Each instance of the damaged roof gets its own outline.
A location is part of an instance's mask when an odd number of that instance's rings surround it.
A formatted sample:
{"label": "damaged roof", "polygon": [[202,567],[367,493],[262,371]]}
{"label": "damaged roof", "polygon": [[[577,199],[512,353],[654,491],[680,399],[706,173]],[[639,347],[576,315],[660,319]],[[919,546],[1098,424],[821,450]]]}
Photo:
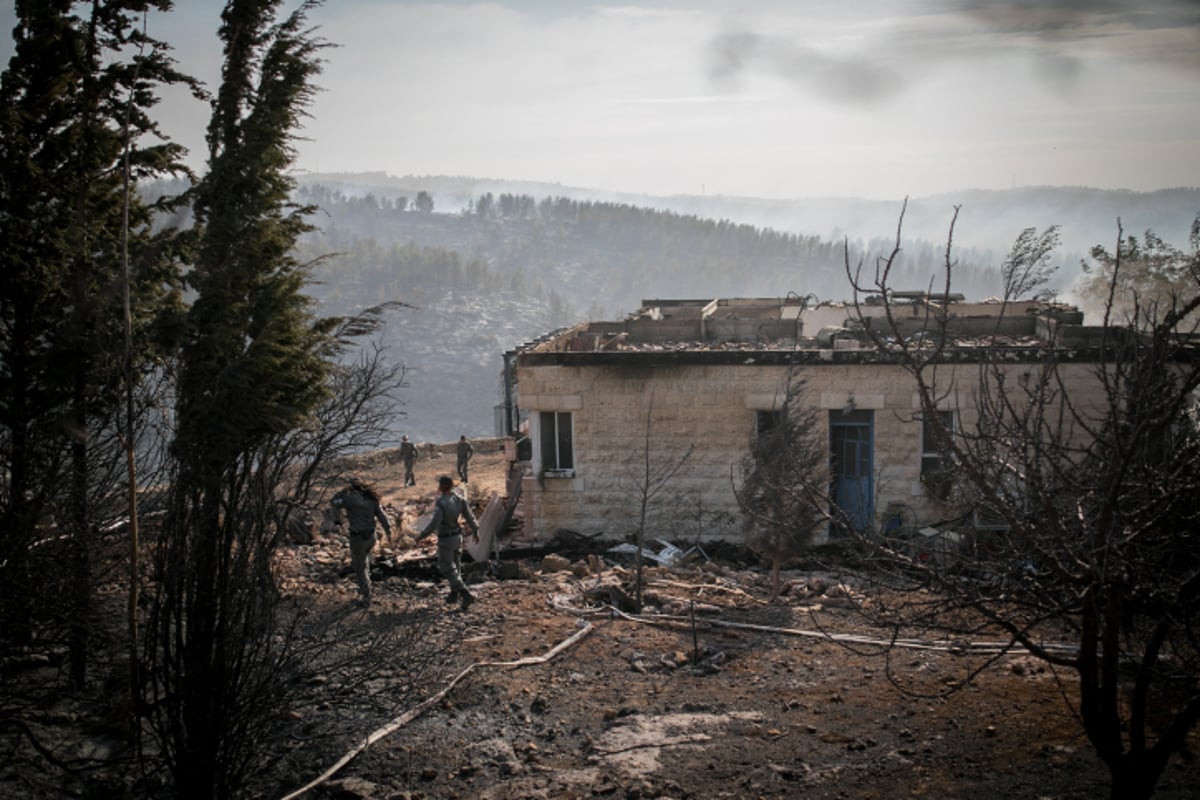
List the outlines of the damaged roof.
{"label": "damaged roof", "polygon": [[[905,348],[943,346],[946,359],[972,361],[982,357],[984,348],[993,357],[999,349],[1015,359],[1047,347],[1067,348],[1066,359],[1091,360],[1103,329],[1084,326],[1082,313],[1071,305],[1034,301],[1002,303],[998,300],[967,302],[959,295],[932,295],[921,291],[892,294],[890,304],[873,297],[861,303],[819,301],[794,295],[781,298],[644,299],[640,308],[622,320],[588,322],[554,332],[516,349],[515,354],[526,364],[742,363],[777,364],[816,363],[874,363],[895,361],[896,353]],[[945,342],[934,341],[941,321],[945,321]]]}

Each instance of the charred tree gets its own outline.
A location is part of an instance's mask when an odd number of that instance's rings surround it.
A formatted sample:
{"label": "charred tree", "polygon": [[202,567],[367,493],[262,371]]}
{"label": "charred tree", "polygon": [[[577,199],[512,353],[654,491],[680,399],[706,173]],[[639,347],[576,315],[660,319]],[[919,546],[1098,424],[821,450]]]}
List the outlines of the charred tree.
{"label": "charred tree", "polygon": [[[898,321],[915,313],[894,297],[890,267],[897,252],[880,259],[873,272],[846,262],[861,321],[877,347],[888,350],[913,379],[924,419],[935,429],[938,450],[956,475],[955,494],[975,528],[953,560],[914,564],[870,536],[863,539],[878,560],[936,592],[908,604],[882,602],[890,619],[961,635],[982,631],[1003,632],[1010,644],[1074,675],[1080,721],[1093,748],[1110,770],[1112,798],[1149,798],[1172,754],[1179,752],[1200,716],[1200,532],[1200,432],[1196,416],[1200,370],[1197,323],[1200,306],[1200,249],[1194,247],[1179,278],[1157,303],[1142,305],[1135,296],[1131,313],[1116,313],[1121,278],[1120,247],[1112,263],[1103,323],[1091,329],[1072,326],[1047,307],[1044,343],[1016,358],[1000,331],[974,343],[972,359],[965,363],[955,339],[955,319],[935,299],[926,304],[921,336],[902,335]],[[1042,236],[1023,235],[1004,266],[1006,303],[1036,292],[1052,250],[1053,229]],[[868,296],[885,305],[885,316],[868,319],[862,304]],[[949,296],[955,265],[947,244],[943,296]],[[972,373],[970,394],[952,388]],[[958,423],[940,412],[950,407]]]}

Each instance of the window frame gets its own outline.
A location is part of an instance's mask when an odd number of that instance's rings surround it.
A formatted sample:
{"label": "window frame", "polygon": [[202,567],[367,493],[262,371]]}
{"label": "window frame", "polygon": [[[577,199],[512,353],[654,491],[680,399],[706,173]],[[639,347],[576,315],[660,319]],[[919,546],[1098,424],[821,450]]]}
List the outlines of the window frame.
{"label": "window frame", "polygon": [[[934,442],[929,440],[935,439],[929,427],[929,420],[924,412],[919,416],[921,441],[920,452],[920,482],[931,497],[942,502],[948,500],[952,491],[953,481],[949,476],[953,472],[948,468],[946,455],[939,450]],[[957,436],[958,427],[958,414],[953,409],[937,409],[935,413],[944,420],[951,437]]]}
{"label": "window frame", "polygon": [[540,411],[538,415],[538,442],[539,472],[543,477],[568,478],[575,476],[574,434],[573,429],[574,420],[571,412],[553,411]]}
{"label": "window frame", "polygon": [[[1001,494],[1014,505],[1019,506],[1019,512],[1023,517],[1029,513],[1029,503],[1025,473],[1021,466],[1006,459],[1002,464],[1003,470],[997,477],[997,486]],[[1003,515],[986,504],[976,501],[972,510],[972,526],[978,531],[1009,531],[1011,526]]]}

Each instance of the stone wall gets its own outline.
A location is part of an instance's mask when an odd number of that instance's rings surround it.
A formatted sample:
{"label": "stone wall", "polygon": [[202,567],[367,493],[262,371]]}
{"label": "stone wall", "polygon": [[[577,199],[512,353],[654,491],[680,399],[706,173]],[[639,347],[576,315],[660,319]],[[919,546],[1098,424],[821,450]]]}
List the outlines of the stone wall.
{"label": "stone wall", "polygon": [[[536,540],[549,539],[561,528],[611,541],[630,540],[638,530],[644,495],[654,493],[646,503],[646,540],[699,541],[742,538],[742,518],[734,492],[755,426],[758,411],[779,408],[791,367],[747,364],[679,365],[518,365],[519,405],[531,417],[534,439],[534,474],[524,479],[521,514]],[[856,410],[873,412],[874,497],[877,520],[895,502],[908,506],[922,522],[951,519],[958,510],[945,507],[927,493],[921,481],[921,427],[915,382],[902,368],[893,364],[823,363],[798,366],[795,373],[805,381],[804,403],[819,410],[823,427],[851,402]],[[571,478],[538,476],[538,411],[571,412],[573,427],[574,474]],[[957,412],[962,430],[973,427],[980,366],[969,364],[943,368],[937,376],[945,391],[941,407]],[[1093,395],[1096,384],[1089,365],[1060,366],[1065,389],[1077,398]],[[1006,386],[1019,393],[1020,377],[1036,368],[1014,362]],[[681,464],[670,480],[661,476]]]}

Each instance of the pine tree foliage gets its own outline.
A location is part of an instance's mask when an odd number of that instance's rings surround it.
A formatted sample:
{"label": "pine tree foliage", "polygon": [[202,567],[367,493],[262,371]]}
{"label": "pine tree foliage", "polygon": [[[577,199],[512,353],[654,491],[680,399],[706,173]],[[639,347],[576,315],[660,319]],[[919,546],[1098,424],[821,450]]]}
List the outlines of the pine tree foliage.
{"label": "pine tree foliage", "polygon": [[188,280],[198,295],[190,311],[181,390],[181,442],[210,449],[211,464],[220,466],[268,436],[297,425],[321,398],[327,328],[314,323],[309,301],[302,292],[308,270],[290,255],[297,238],[310,228],[303,217],[313,209],[294,205],[289,198],[294,183],[287,171],[294,157],[293,138],[313,91],[311,81],[320,70],[320,41],[311,38],[303,27],[310,2],[278,25],[274,21],[275,1],[230,3],[224,11],[221,35],[226,44],[226,62],[208,133],[209,171],[196,189],[194,208],[201,236],[195,266]]}
{"label": "pine tree foliage", "polygon": [[1146,231],[1140,240],[1135,236],[1119,236],[1115,250],[1098,245],[1091,250],[1092,262],[1082,262],[1083,274],[1079,288],[1084,303],[1098,314],[1106,314],[1116,324],[1129,324],[1143,329],[1152,327],[1154,318],[1166,314],[1186,298],[1181,289],[1200,280],[1200,217],[1191,226],[1188,250],[1182,250],[1164,241],[1152,231]]}
{"label": "pine tree foliage", "polygon": [[814,411],[804,403],[806,383],[797,375],[789,375],[780,393],[782,401],[777,412],[760,412],[761,423],[750,444],[749,452],[742,466],[742,482],[736,494],[744,515],[746,544],[772,565],[772,599],[779,594],[779,572],[783,563],[805,553],[816,527],[829,517],[822,509],[829,508],[825,488],[827,447],[822,437],[823,430]]}
{"label": "pine tree foliage", "polygon": [[268,731],[281,712],[290,636],[279,628],[273,566],[281,475],[287,472],[289,433],[308,421],[325,396],[335,322],[317,320],[303,291],[309,272],[291,255],[297,238],[308,229],[303,216],[312,210],[290,202],[294,136],[313,93],[323,43],[305,25],[311,2],[279,20],[277,0],[230,0],[223,11],[220,31],[225,57],[221,84],[213,100],[208,136],[208,170],[193,193],[197,240],[193,268],[187,279],[197,295],[188,313],[181,352],[173,455],[176,465],[171,504],[160,546],[145,673],[156,679],[149,689],[154,725],[179,797],[231,797],[246,791],[254,763],[270,744]]}
{"label": "pine tree foliage", "polygon": [[[147,36],[141,25],[147,11],[169,9],[169,1],[115,0],[86,4],[56,0],[16,3],[15,52],[0,81],[0,322],[0,434],[5,462],[0,562],[13,568],[13,585],[21,586],[23,563],[37,513],[53,506],[72,539],[76,582],[75,607],[62,613],[82,636],[86,610],[88,534],[94,497],[112,491],[107,464],[97,462],[93,437],[111,423],[122,381],[122,231],[125,224],[123,165],[126,152],[134,179],[154,179],[183,172],[180,147],[163,139],[150,113],[161,85],[192,82],[175,69],[163,44]],[[132,197],[128,212],[131,283],[137,349],[144,367],[153,353],[148,337],[172,282],[174,237],[151,231],[153,208]],[[84,679],[84,641],[72,638],[72,675],[77,684]],[[29,587],[11,593],[18,598],[30,596]]]}

